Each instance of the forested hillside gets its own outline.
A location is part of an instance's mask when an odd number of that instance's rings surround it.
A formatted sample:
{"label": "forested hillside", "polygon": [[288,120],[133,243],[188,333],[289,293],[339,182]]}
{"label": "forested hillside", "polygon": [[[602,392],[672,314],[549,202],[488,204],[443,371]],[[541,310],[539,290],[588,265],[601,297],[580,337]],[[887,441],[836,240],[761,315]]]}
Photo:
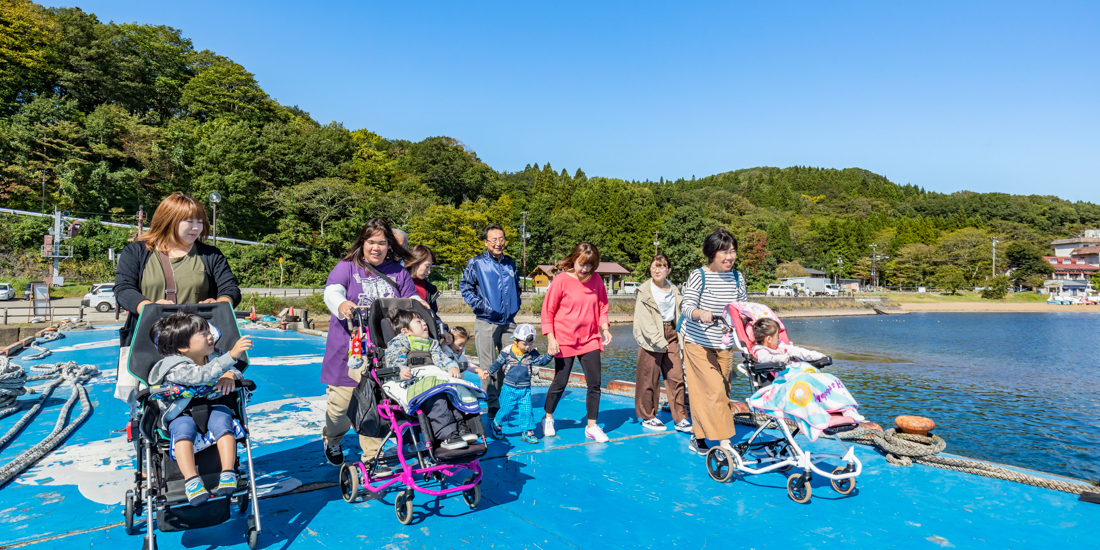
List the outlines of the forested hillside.
{"label": "forested hillside", "polygon": [[[218,208],[219,235],[266,242],[270,247],[221,245],[245,286],[279,283],[278,257],[285,257],[286,285],[319,285],[368,217],[383,216],[435,250],[441,264],[458,268],[483,248],[476,236],[490,222],[508,227],[509,253],[521,259],[520,221],[527,212],[527,266],[551,262],[582,239],[597,243],[605,259],[618,262],[644,277],[655,237],[674,263],[674,280],[701,263],[701,239],[710,228],[726,226],[741,240],[740,265],[756,287],[805,267],[829,270],[841,266],[845,277],[869,278],[872,244],[878,245],[880,278],[886,283],[960,285],[979,282],[990,274],[991,237],[998,237],[998,268],[1013,264],[1020,282],[1034,284],[1050,270],[1038,256],[1049,251],[1049,241],[1100,225],[1100,206],[1045,196],[931,192],[856,168],[751,168],[690,180],[630,181],[556,169],[542,159],[516,172],[494,170],[455,137],[430,137],[417,142],[386,138],[366,129],[348,129],[338,122],[319,123],[299,106],[284,106],[269,96],[246,68],[226,57],[196,47],[179,30],[163,26],[106,22],[75,8],[48,9],[24,0],[1,0],[0,5],[0,207],[50,212],[55,205],[75,216],[132,223],[140,204],[150,211],[167,194],[178,189],[204,201],[215,190],[224,197]],[[41,276],[46,266],[37,256],[48,219],[5,215],[0,218],[0,277]],[[87,223],[79,236],[71,240],[76,257],[61,264],[66,275],[90,281],[111,278],[106,249],[124,246],[127,232]],[[1035,188],[1056,191],[1058,182],[1036,181]]]}

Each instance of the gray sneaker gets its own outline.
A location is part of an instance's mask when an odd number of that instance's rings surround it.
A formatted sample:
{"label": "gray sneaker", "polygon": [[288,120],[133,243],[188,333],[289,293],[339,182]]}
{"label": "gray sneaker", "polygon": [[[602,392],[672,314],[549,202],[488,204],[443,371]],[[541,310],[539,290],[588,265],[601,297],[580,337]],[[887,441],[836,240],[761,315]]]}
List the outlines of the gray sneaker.
{"label": "gray sneaker", "polygon": [[676,431],[686,433],[692,433],[692,423],[685,418],[675,424]]}
{"label": "gray sneaker", "polygon": [[688,449],[693,452],[701,456],[705,456],[709,450],[709,446],[704,443],[700,445],[695,437],[690,437],[689,442]]}
{"label": "gray sneaker", "polygon": [[644,429],[656,431],[663,431],[667,430],[666,425],[655,418],[644,420],[641,424]]}

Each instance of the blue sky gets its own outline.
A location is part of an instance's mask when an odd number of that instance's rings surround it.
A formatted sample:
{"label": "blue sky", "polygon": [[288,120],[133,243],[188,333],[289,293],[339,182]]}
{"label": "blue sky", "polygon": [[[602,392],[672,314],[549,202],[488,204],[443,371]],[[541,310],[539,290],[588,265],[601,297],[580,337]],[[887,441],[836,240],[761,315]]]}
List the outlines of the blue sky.
{"label": "blue sky", "polygon": [[318,122],[339,121],[350,129],[367,128],[387,137],[417,140],[440,134],[458,138],[496,170],[516,171],[533,162],[588,174],[636,180],[700,176],[755,166],[859,167],[931,190],[1048,194],[1100,204],[1100,3],[934,2],[698,2],[313,2],[93,0],[75,4],[105,21],[165,24],[182,30],[198,49],[211,49],[244,65],[274,99],[307,110]]}

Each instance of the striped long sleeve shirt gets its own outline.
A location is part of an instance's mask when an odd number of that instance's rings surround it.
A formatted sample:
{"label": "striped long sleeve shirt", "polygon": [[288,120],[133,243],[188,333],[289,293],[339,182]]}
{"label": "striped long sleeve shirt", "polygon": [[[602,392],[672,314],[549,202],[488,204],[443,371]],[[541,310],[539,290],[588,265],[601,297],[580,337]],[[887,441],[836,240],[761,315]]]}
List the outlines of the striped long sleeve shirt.
{"label": "striped long sleeve shirt", "polygon": [[[722,314],[728,303],[747,301],[747,290],[744,276],[738,270],[722,273],[718,273],[697,269],[691,272],[683,288],[683,300],[680,312],[688,316],[683,325],[686,341],[711,349],[731,349],[735,344],[732,339],[728,345],[722,345],[723,333],[721,325],[703,324],[691,319],[691,312],[698,309],[712,312],[716,317]],[[705,289],[703,283],[704,275],[706,279]]]}

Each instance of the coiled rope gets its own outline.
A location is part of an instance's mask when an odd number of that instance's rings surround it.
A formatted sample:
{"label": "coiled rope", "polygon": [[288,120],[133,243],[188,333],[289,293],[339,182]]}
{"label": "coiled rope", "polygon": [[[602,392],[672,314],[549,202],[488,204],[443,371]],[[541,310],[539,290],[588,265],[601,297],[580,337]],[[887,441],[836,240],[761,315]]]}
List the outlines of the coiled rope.
{"label": "coiled rope", "polygon": [[52,352],[48,349],[39,345],[57,340],[63,337],[60,331],[51,331],[49,332],[44,332],[42,336],[36,338],[35,342],[28,347],[35,350],[38,352],[24,356],[20,358],[29,361],[36,361],[50,355]]}
{"label": "coiled rope", "polygon": [[[985,462],[936,455],[946,449],[946,441],[935,434],[923,436],[899,432],[894,428],[883,431],[865,427],[861,427],[836,435],[842,439],[875,447],[881,450],[890,464],[897,466],[909,466],[915,463],[940,468],[1026,484],[1073,494],[1078,494],[1096,489],[1089,485],[1036,476]],[[735,423],[755,427],[766,425],[775,426],[776,419],[762,413],[734,413]],[[783,420],[792,431],[797,426],[789,420]]]}
{"label": "coiled rope", "polygon": [[[29,370],[42,373],[28,377],[23,367],[13,363],[6,357],[0,357],[0,419],[20,410],[15,398],[28,392],[24,386],[28,382],[50,379],[55,379],[43,387],[29,389],[30,393],[42,391],[35,403],[14,426],[0,438],[0,449],[4,448],[39,412],[49,396],[63,383],[68,383],[72,391],[70,396],[61,410],[51,434],[29,449],[21,453],[0,468],[0,487],[28,468],[59,445],[68,435],[85,421],[93,410],[84,383],[90,378],[99,374],[99,370],[91,365],[79,365],[74,361],[30,366]],[[66,420],[77,399],[81,401],[82,411],[76,419],[66,425]]]}

